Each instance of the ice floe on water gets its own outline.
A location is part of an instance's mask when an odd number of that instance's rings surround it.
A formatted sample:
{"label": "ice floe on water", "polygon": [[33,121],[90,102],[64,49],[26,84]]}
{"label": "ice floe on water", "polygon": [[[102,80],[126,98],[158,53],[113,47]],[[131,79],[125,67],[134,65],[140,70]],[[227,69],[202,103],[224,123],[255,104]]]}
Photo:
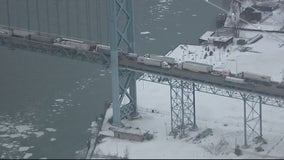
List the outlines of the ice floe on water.
{"label": "ice floe on water", "polygon": [[20,147],[19,146],[19,151],[22,152],[26,151],[30,149],[30,147],[24,146]]}
{"label": "ice floe on water", "polygon": [[150,34],[150,32],[148,31],[144,31],[139,33],[142,35]]}
{"label": "ice floe on water", "polygon": [[51,142],[56,141],[56,138],[50,138],[50,140]]}
{"label": "ice floe on water", "polygon": [[57,99],[54,101],[63,103],[64,101],[64,99]]}
{"label": "ice floe on water", "polygon": [[56,132],[56,129],[52,128],[46,128],[46,131],[51,132]]}
{"label": "ice floe on water", "polygon": [[18,131],[19,132],[25,132],[31,130],[31,126],[27,125],[17,125],[19,126],[15,126],[15,127]]}
{"label": "ice floe on water", "polygon": [[26,153],[23,158],[23,159],[27,159],[31,157],[33,154],[31,153]]}

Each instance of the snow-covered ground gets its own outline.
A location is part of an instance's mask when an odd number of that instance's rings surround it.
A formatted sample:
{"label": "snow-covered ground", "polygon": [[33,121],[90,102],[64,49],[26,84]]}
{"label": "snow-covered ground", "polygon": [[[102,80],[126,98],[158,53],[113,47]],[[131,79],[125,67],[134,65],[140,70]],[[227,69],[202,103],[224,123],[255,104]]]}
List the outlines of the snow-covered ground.
{"label": "snow-covered ground", "polygon": [[[196,112],[198,129],[195,131],[190,131],[187,137],[180,139],[170,135],[171,128],[170,113],[170,89],[168,85],[159,84],[143,81],[137,81],[138,108],[141,118],[134,120],[121,120],[125,126],[138,127],[143,130],[148,130],[155,136],[151,141],[137,142],[113,138],[113,132],[108,129],[111,125],[106,121],[112,116],[112,108],[108,109],[101,134],[110,136],[102,140],[102,143],[98,144],[93,154],[109,155],[121,157],[136,158],[284,158],[284,144],[283,140],[284,136],[284,129],[281,127],[284,123],[283,117],[284,113],[284,109],[264,105],[263,110],[263,134],[267,144],[260,146],[265,150],[261,152],[255,152],[256,144],[249,140],[250,148],[242,149],[243,155],[237,157],[234,153],[235,146],[244,144],[243,139],[244,135],[243,130],[243,101],[202,93],[196,92]],[[175,49],[167,53],[167,56],[175,57],[177,61],[195,61],[214,65],[214,69],[219,70],[230,70],[232,73],[244,71],[250,71],[271,76],[274,81],[281,81],[284,68],[284,48],[278,46],[281,44],[280,39],[284,39],[284,34],[262,33],[264,37],[254,44],[244,46],[250,49],[246,52],[241,52],[237,45],[232,45],[224,49],[219,49],[209,45],[209,50],[205,51],[206,46],[180,45]],[[212,134],[200,140],[195,140],[197,134],[209,128],[212,129]],[[258,32],[241,31],[241,37],[248,38],[255,36]],[[208,56],[209,52],[215,50],[212,56]]]}

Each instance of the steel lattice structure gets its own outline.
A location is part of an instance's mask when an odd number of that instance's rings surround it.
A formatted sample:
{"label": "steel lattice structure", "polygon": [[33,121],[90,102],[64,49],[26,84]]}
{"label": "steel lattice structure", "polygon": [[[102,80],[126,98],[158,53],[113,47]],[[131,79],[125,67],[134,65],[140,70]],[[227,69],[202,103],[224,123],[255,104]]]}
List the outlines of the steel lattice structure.
{"label": "steel lattice structure", "polygon": [[186,135],[186,129],[193,129],[197,127],[196,125],[195,108],[195,84],[192,82],[185,81],[173,79],[172,78],[169,82],[170,88],[171,110],[171,127],[172,133],[175,136],[179,134],[180,138]]}
{"label": "steel lattice structure", "polygon": [[265,96],[254,93],[249,93],[236,90],[232,89],[226,89],[222,88],[212,85],[178,79],[172,77],[168,77],[147,73],[143,74],[139,80],[147,81],[166,85],[170,85],[171,105],[171,125],[172,133],[181,137],[185,135],[185,129],[191,129],[197,127],[196,123],[195,108],[195,91],[217,95],[242,100],[244,105],[244,145],[247,146],[249,141],[256,139],[263,140],[262,127],[262,104],[264,104],[279,107],[284,107],[284,100],[282,99]]}

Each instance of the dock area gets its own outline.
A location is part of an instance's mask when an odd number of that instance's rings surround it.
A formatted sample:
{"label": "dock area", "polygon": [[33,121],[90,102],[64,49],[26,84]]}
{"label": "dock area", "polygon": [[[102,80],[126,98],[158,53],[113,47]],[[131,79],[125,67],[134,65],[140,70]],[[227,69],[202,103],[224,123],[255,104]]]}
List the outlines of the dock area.
{"label": "dock area", "polygon": [[[257,31],[274,32],[278,32],[283,33],[284,31],[284,5],[283,1],[274,0],[262,1],[263,2],[258,1],[255,5],[252,1],[237,1],[239,0],[235,1],[240,3],[240,5],[239,9],[232,10],[232,6],[229,12],[226,20],[224,26],[225,27],[231,28],[235,27],[235,19],[240,20],[240,22],[238,26],[238,28],[244,30]],[[251,17],[254,17],[253,13],[249,13],[252,12],[256,13],[255,12],[259,13],[260,17],[255,19]],[[248,15],[246,16],[251,18],[246,18],[246,17],[241,15],[247,14]],[[237,14],[239,16],[234,16]]]}

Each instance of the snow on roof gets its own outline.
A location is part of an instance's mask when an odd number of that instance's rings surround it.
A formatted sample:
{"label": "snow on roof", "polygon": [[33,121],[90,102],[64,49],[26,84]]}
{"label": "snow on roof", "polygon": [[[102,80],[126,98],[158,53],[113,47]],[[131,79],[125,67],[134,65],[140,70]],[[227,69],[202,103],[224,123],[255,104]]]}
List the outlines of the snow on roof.
{"label": "snow on roof", "polygon": [[209,40],[221,42],[226,42],[232,39],[234,37],[230,36],[221,36],[217,37],[209,37]]}
{"label": "snow on roof", "polygon": [[212,37],[215,32],[213,31],[206,31],[199,39],[201,40],[208,41],[209,37]]}

